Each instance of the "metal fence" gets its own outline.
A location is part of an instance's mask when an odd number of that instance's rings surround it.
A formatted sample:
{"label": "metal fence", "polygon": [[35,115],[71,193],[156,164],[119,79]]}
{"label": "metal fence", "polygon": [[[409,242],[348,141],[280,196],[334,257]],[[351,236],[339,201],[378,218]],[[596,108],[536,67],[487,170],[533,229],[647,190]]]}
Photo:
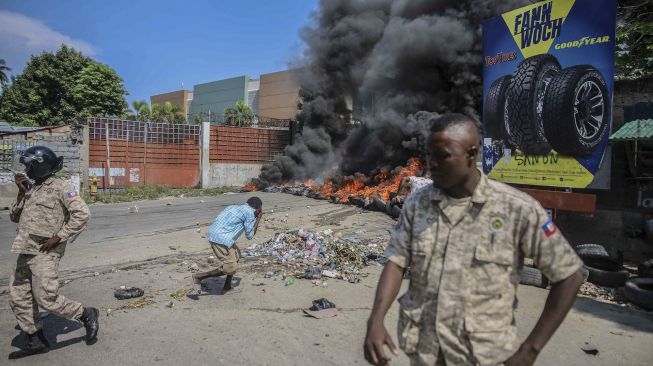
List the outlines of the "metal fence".
{"label": "metal fence", "polygon": [[190,141],[195,142],[199,142],[201,126],[197,125],[177,124],[147,122],[123,120],[102,118],[94,118],[88,120],[89,132],[89,139],[94,140],[106,141],[108,136],[108,140],[126,141],[147,143],[174,144],[186,143]]}

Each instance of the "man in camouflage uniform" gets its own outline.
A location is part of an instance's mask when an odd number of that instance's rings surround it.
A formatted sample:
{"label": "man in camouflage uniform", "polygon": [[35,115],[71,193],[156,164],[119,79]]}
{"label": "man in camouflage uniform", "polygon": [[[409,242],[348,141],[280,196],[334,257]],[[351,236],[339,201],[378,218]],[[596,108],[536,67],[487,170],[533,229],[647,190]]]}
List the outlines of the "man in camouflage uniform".
{"label": "man in camouflage uniform", "polygon": [[[539,203],[529,196],[509,186],[489,179],[476,169],[476,158],[480,139],[473,121],[461,114],[446,114],[433,121],[427,147],[434,185],[408,197],[385,254],[389,260],[381,275],[364,345],[365,357],[372,364],[386,364],[389,360],[382,349],[386,345],[396,354],[395,346],[383,323],[386,312],[398,294],[404,268],[411,266],[411,277],[408,291],[399,299],[400,309],[398,336],[400,346],[410,358],[413,365],[531,365],[569,311],[582,280],[580,270],[582,263]],[[535,264],[553,283],[542,314],[536,326],[520,346],[513,314],[517,303],[516,291],[525,257],[533,258]]]}
{"label": "man in camouflage uniform", "polygon": [[[98,329],[98,310],[91,307],[85,307],[80,303],[66,298],[59,294],[58,267],[67,242],[72,242],[85,228],[89,219],[89,208],[72,186],[53,175],[62,168],[63,158],[55,155],[48,147],[36,146],[28,149],[22,154],[20,160],[26,166],[26,175],[17,174],[15,180],[19,190],[16,202],[12,205],[10,215],[11,220],[18,223],[18,233],[11,250],[18,255],[16,267],[10,281],[10,305],[17,319],[19,327],[28,334],[28,344],[22,351],[13,353],[10,358],[49,351],[49,344],[43,333],[39,312],[39,307],[60,317],[81,321],[85,325],[88,344],[95,342]],[[33,187],[27,177],[35,181]]]}

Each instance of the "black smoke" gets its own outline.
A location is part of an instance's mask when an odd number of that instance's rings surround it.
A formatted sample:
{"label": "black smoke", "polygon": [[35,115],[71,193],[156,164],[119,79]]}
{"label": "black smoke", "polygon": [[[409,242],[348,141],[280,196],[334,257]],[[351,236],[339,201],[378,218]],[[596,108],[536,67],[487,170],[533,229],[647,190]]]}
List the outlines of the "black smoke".
{"label": "black smoke", "polygon": [[302,108],[297,118],[303,127],[302,133],[285,151],[285,155],[263,168],[256,182],[259,188],[293,179],[321,178],[361,173],[369,175],[380,169],[404,164],[408,158],[419,154],[429,121],[439,114],[447,112],[462,112],[478,120],[482,104],[481,56],[481,21],[530,3],[522,0],[499,1],[439,0],[322,0],[318,11],[312,15],[312,23],[302,30],[301,35],[307,46],[303,59],[299,61]]}

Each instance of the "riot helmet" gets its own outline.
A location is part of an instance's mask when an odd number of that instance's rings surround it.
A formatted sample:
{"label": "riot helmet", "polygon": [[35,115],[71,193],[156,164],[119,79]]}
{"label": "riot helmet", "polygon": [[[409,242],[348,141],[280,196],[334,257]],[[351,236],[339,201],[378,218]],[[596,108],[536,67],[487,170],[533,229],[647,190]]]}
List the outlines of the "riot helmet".
{"label": "riot helmet", "polygon": [[21,154],[20,161],[26,167],[25,172],[28,178],[35,180],[41,180],[59,171],[63,168],[63,157],[57,157],[55,153],[49,148],[45,146],[34,146],[27,149]]}

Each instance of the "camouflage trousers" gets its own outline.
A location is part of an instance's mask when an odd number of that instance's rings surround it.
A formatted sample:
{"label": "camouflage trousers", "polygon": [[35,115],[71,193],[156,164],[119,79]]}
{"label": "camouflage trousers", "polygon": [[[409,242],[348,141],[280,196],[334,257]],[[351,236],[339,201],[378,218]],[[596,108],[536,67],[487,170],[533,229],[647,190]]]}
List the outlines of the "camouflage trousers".
{"label": "camouflage trousers", "polygon": [[10,280],[10,305],[21,329],[29,334],[33,334],[42,328],[38,307],[62,318],[79,320],[83,312],[83,304],[68,299],[58,293],[59,286],[58,271],[60,255],[52,253],[34,255],[20,254],[17,260],[16,266]]}

